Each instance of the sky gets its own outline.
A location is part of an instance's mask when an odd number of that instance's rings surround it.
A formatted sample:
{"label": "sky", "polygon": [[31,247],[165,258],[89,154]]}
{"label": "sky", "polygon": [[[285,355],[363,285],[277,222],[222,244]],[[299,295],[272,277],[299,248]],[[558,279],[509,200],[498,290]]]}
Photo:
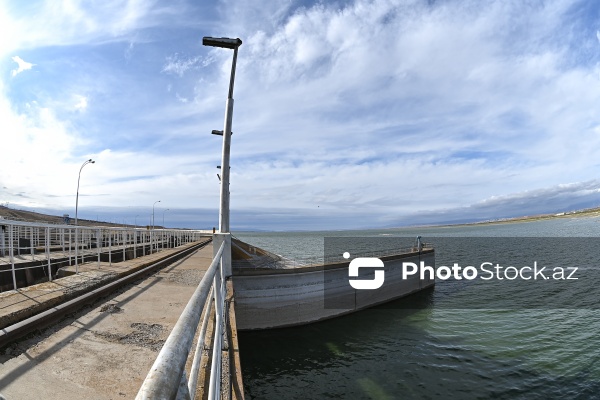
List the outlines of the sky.
{"label": "sky", "polygon": [[222,129],[233,51],[202,46],[202,36],[241,38],[236,71],[231,152],[231,229],[236,230],[312,230],[373,228],[481,220],[557,212],[600,205],[600,2],[585,0],[474,0],[234,1],[66,0],[36,1],[0,0],[0,155],[0,205],[74,216],[78,174],[85,159],[96,160],[81,170],[78,217],[122,223],[151,224],[153,205],[156,223],[174,227],[209,228],[218,225],[219,173],[222,139],[210,131]]}

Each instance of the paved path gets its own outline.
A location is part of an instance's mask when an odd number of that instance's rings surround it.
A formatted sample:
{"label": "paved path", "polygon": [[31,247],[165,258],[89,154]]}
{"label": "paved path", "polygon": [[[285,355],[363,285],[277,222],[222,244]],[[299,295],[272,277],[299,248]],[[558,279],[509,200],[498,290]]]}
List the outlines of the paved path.
{"label": "paved path", "polygon": [[189,257],[163,269],[158,273],[117,294],[82,311],[42,333],[7,348],[4,354],[0,354],[0,393],[8,400],[31,399],[133,399],[156,357],[162,345],[212,260],[212,245],[208,245]]}

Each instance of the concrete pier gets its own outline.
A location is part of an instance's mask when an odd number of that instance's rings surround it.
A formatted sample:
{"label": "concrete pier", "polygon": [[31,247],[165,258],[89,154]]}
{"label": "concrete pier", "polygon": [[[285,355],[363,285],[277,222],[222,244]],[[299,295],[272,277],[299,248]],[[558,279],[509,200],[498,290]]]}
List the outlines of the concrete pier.
{"label": "concrete pier", "polygon": [[[36,398],[55,399],[109,399],[134,398],[164,342],[213,258],[212,245],[208,245],[192,255],[165,268],[124,291],[118,292],[89,309],[81,311],[48,330],[9,346],[0,355],[0,394],[11,400]],[[32,308],[34,303],[55,304],[63,293],[57,287],[73,288],[83,281],[91,279],[98,271],[96,263],[81,267],[80,274],[57,279],[53,283],[55,287],[32,287],[27,291],[21,291],[0,301],[0,319],[8,320],[9,308],[1,305],[13,296],[12,307]],[[229,301],[229,327],[231,340],[226,357],[233,378],[231,388],[234,398],[241,399],[243,395],[235,321],[234,302]],[[102,274],[119,274],[128,268],[125,263],[102,266]],[[212,334],[207,334],[204,347],[207,358],[201,368],[210,368],[212,349]],[[197,398],[204,396],[204,383],[199,380]],[[157,258],[160,253],[145,257]],[[209,326],[209,332],[215,330]]]}

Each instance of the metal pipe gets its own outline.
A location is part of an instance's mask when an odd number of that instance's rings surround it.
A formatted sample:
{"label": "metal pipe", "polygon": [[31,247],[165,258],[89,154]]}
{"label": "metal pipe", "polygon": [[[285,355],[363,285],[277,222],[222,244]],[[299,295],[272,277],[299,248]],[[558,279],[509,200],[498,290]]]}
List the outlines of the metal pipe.
{"label": "metal pipe", "polygon": [[75,263],[76,269],[75,267],[76,273],[77,274],[78,272],[78,251],[79,247],[78,236],[78,228],[79,227],[75,226]]}
{"label": "metal pipe", "polygon": [[15,269],[14,256],[14,240],[13,225],[8,225],[9,227],[9,254],[11,265],[12,274],[14,290],[16,291],[17,289],[17,285]]}
{"label": "metal pipe", "polygon": [[109,266],[112,266],[112,233],[113,232],[109,231],[108,239],[109,251]]}
{"label": "metal pipe", "polygon": [[221,164],[222,168],[222,173],[220,193],[220,204],[219,227],[220,234],[229,232],[230,200],[229,192],[230,182],[230,156],[231,134],[231,128],[232,122],[234,101],[233,98],[228,98],[226,104],[226,113],[225,115],[222,154],[222,160]]}
{"label": "metal pipe", "polygon": [[[189,391],[191,400],[194,400],[196,392],[198,374],[202,356],[202,349],[204,345],[205,340],[205,336],[208,324],[210,317],[213,302],[210,300],[207,303],[206,308],[203,319],[200,333],[198,339],[190,372],[190,379],[188,385],[188,391]],[[212,287],[207,299],[211,299],[213,291]]]}
{"label": "metal pipe", "polygon": [[99,229],[97,229],[96,239],[97,255],[97,264],[98,268],[100,268],[101,256],[101,230]]}
{"label": "metal pipe", "polygon": [[238,47],[235,47],[233,56],[231,73],[230,78],[229,90],[228,94],[228,98],[231,99],[233,98],[234,83],[235,79],[236,65],[237,59]]}
{"label": "metal pipe", "polygon": [[135,399],[173,399],[177,394],[187,359],[198,325],[202,309],[209,294],[211,282],[217,270],[224,248],[222,243],[211,264],[185,308],[151,368]]}
{"label": "metal pipe", "polygon": [[155,214],[155,205],[157,202],[161,202],[159,201],[161,200],[157,201],[153,204],[152,217],[152,228],[150,232],[150,253],[151,255],[154,251],[153,247],[154,247],[155,236],[154,232],[155,226],[154,218]]}
{"label": "metal pipe", "polygon": [[30,251],[31,259],[34,260],[35,260],[34,251],[34,228],[32,227],[30,227]]}
{"label": "metal pipe", "polygon": [[216,399],[220,392],[221,374],[217,371],[220,371],[221,361],[222,345],[221,341],[222,335],[221,331],[222,327],[222,319],[221,317],[223,304],[222,301],[222,295],[220,287],[220,283],[221,283],[219,274],[215,274],[213,284],[213,288],[215,303],[215,320],[214,327],[215,331],[214,335],[210,377],[208,397],[209,400]]}
{"label": "metal pipe", "polygon": [[50,227],[46,227],[46,251],[48,270],[48,274],[49,282],[52,282],[51,267],[50,245],[51,244],[50,235]]}

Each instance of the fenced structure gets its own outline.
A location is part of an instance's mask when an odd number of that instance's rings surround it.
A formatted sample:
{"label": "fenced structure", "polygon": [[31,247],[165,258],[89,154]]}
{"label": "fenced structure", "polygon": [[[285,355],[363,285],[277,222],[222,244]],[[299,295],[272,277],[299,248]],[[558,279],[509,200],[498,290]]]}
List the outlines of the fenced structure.
{"label": "fenced structure", "polygon": [[[222,377],[222,353],[228,342],[226,326],[227,322],[225,301],[226,295],[226,281],[231,275],[231,235],[227,233],[218,233],[213,236],[213,260],[166,341],[136,396],[136,400],[148,399],[184,399],[193,400],[197,392],[197,385],[206,337],[207,328],[210,322],[214,329],[212,344],[212,354],[205,355],[211,358],[208,388],[204,387],[204,393],[208,392],[208,399],[213,400],[221,399],[222,381],[231,383],[230,377]],[[191,356],[191,368],[189,374],[185,370],[186,363]],[[192,352],[193,343],[197,333],[196,346]],[[202,314],[204,316],[201,326],[200,321]],[[212,310],[214,302],[214,313]]]}
{"label": "fenced structure", "polygon": [[176,247],[210,236],[209,231],[174,229],[152,229],[129,227],[98,227],[46,224],[0,219],[0,291],[13,290],[43,281],[52,281],[61,267],[74,265],[77,274],[79,264],[86,262],[97,262],[99,268],[101,262],[113,263],[131,259],[153,253],[164,249]]}

